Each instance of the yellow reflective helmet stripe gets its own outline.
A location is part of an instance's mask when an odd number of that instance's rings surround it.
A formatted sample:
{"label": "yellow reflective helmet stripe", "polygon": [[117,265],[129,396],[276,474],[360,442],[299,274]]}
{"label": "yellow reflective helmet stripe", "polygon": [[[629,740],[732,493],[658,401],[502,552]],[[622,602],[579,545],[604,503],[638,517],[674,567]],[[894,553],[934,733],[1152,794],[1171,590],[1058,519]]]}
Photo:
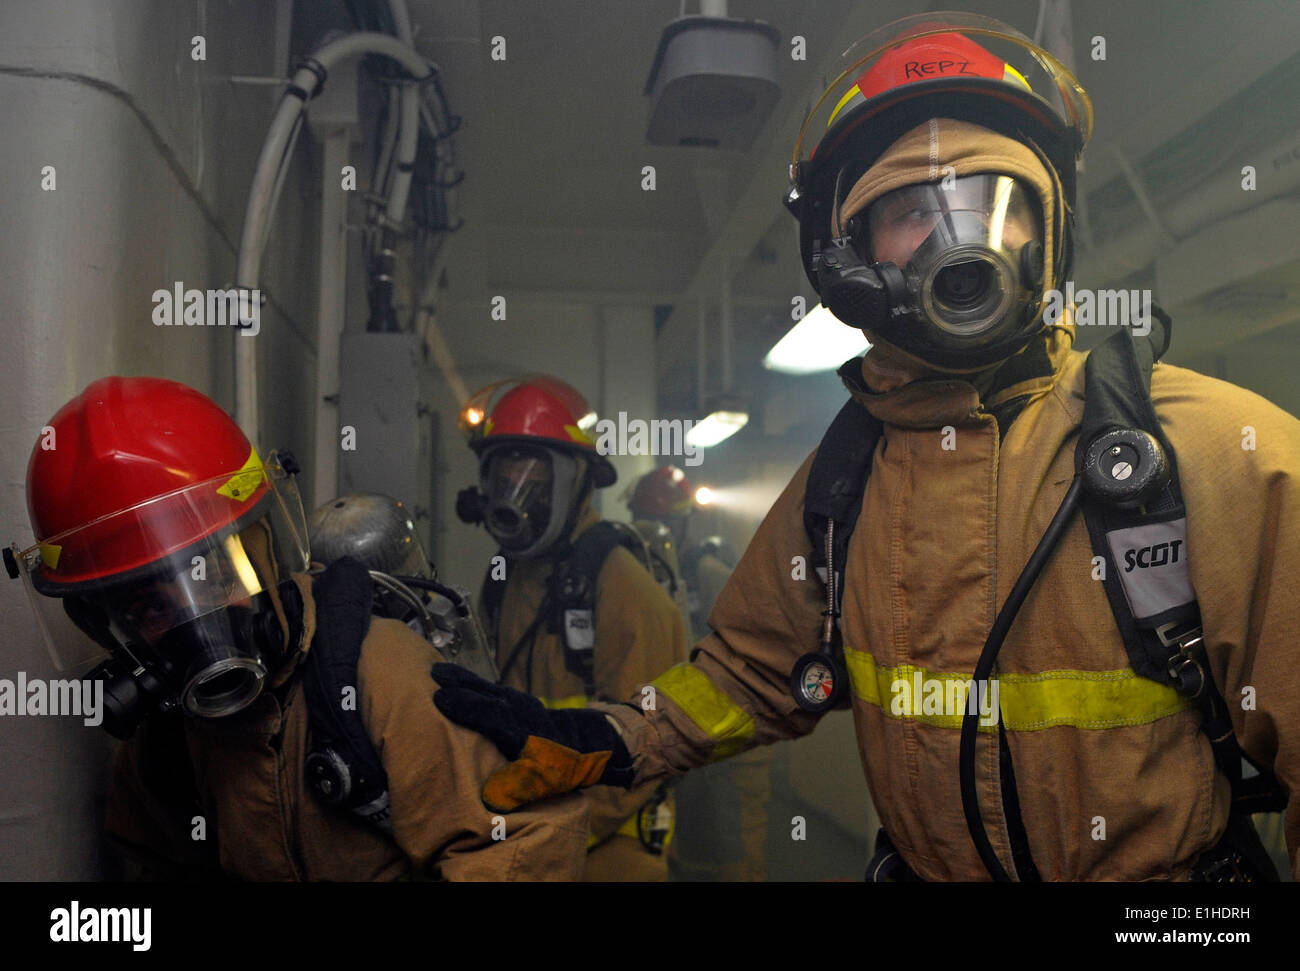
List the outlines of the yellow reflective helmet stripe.
{"label": "yellow reflective helmet stripe", "polygon": [[216,490],[218,494],[243,502],[252,496],[259,488],[265,477],[264,467],[255,449],[251,447],[249,456],[239,471],[232,476]]}
{"label": "yellow reflective helmet stripe", "polygon": [[565,431],[574,442],[581,444],[594,445],[595,443],[579,426],[568,424],[563,425]]}
{"label": "yellow reflective helmet stripe", "polygon": [[1032,92],[1032,88],[1025,76],[1009,63],[1004,64],[1004,80],[1010,81],[1018,83],[1026,89]]}
{"label": "yellow reflective helmet stripe", "polygon": [[58,562],[61,556],[62,546],[58,544],[38,543],[39,554],[47,569],[52,571],[57,569]]}
{"label": "yellow reflective helmet stripe", "polygon": [[855,82],[841,98],[831,113],[827,123],[828,127],[833,124],[836,118],[850,101],[856,97],[861,97],[861,91]]}
{"label": "yellow reflective helmet stripe", "polygon": [[[1058,726],[1097,730],[1149,723],[1189,709],[1192,704],[1172,687],[1151,681],[1128,668],[1103,671],[1061,670],[1029,674],[1002,674],[996,679],[1000,718],[1008,731],[1033,731]],[[928,671],[911,665],[880,666],[868,652],[846,648],[845,655],[853,692],[860,700],[880,708],[887,717],[909,719],[938,727],[960,729],[968,698],[969,675]],[[981,719],[980,730],[993,731],[997,721]],[[926,712],[931,706],[942,710]]]}
{"label": "yellow reflective helmet stripe", "polygon": [[690,664],[682,663],[671,668],[652,683],[656,689],[661,691],[683,711],[716,744],[710,761],[716,761],[731,756],[749,747],[755,734],[755,726],[752,716],[737,705],[712,682],[702,671]]}

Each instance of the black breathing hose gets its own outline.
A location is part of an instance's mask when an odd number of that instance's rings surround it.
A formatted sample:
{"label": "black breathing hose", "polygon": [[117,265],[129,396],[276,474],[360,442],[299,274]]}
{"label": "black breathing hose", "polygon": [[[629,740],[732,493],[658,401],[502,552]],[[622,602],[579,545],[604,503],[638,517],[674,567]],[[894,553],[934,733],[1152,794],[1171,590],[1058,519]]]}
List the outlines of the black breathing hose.
{"label": "black breathing hose", "polygon": [[[972,693],[977,697],[982,685],[986,685],[999,652],[1021,606],[1079,506],[1083,485],[1083,476],[1076,475],[1051,522],[1002,607],[988,636],[973,675]],[[994,853],[981,817],[975,781],[975,752],[978,733],[978,705],[972,706],[969,701],[962,722],[959,756],[959,776],[963,807],[969,832],[985,867],[994,880],[1006,882],[1011,879]]]}
{"label": "black breathing hose", "polygon": [[435,592],[451,601],[462,616],[467,612],[467,606],[464,597],[454,589],[435,580],[431,580],[416,576],[399,576],[395,578],[408,586]]}

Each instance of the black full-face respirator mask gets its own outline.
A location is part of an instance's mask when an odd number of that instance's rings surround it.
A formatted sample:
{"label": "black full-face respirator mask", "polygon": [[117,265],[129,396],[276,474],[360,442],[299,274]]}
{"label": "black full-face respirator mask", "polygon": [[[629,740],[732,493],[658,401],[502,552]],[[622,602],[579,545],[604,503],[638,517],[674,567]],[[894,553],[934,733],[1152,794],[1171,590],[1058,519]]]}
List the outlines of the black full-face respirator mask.
{"label": "black full-face respirator mask", "polygon": [[[128,738],[142,719],[154,711],[178,711],[197,718],[223,718],[253,705],[302,636],[303,601],[291,574],[307,569],[306,523],[293,479],[273,454],[265,469],[244,474],[256,489],[262,476],[268,486],[247,512],[232,523],[203,537],[214,503],[214,482],[207,482],[131,507],[16,555],[54,666],[102,686],[102,724],[114,737]],[[79,549],[85,578],[66,582],[51,581],[40,568],[41,549],[57,549],[60,542]],[[119,569],[123,550],[135,550],[144,562],[125,570]],[[96,543],[77,533],[95,535]]]}
{"label": "black full-face respirator mask", "polygon": [[[903,187],[880,196],[846,222],[841,238],[815,244],[813,260],[822,302],[837,318],[940,368],[967,371],[998,363],[1022,347],[1042,328],[1040,316],[1044,270],[1044,222],[1036,195],[1015,178],[993,174],[976,174]],[[837,205],[841,200],[842,185],[837,187]]]}
{"label": "black full-face respirator mask", "polygon": [[252,705],[283,660],[293,629],[301,630],[302,600],[296,585],[287,577],[277,582],[274,562],[267,554],[266,524],[260,521],[212,546],[156,565],[147,575],[100,593],[63,598],[64,610],[76,625],[111,654],[85,677],[88,681],[103,681],[104,726],[114,736],[125,739],[151,710],[179,710],[193,717],[222,718]]}
{"label": "black full-face respirator mask", "polygon": [[585,460],[565,449],[521,443],[503,443],[484,449],[480,457],[480,488],[465,490],[458,499],[458,513],[463,521],[482,524],[508,557],[524,559],[545,555],[560,546],[572,532],[579,511],[592,486]]}

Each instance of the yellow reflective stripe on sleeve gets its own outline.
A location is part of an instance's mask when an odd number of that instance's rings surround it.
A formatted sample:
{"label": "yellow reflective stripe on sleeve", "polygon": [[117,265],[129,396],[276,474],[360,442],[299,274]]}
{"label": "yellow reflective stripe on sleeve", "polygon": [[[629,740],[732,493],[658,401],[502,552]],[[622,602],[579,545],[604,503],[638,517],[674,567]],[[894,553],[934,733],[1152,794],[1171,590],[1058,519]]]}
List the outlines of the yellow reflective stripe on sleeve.
{"label": "yellow reflective stripe on sleeve", "polygon": [[711,762],[723,759],[747,748],[752,742],[755,732],[755,725],[752,717],[715,686],[703,672],[690,664],[682,663],[671,668],[652,683],[671,700],[704,732],[716,743]]}
{"label": "yellow reflective stripe on sleeve", "polygon": [[[1070,726],[1083,729],[1104,729],[1149,723],[1188,709],[1192,703],[1173,688],[1139,676],[1131,668],[1105,671],[1061,670],[1030,674],[1002,674],[991,682],[988,698],[997,702],[1003,723],[1008,730],[1033,731],[1056,726]],[[878,666],[870,653],[847,648],[845,652],[852,688],[858,699],[880,708],[888,717],[909,719],[939,727],[959,729],[969,701],[970,680],[967,675],[930,672],[912,665]],[[996,718],[981,717],[980,730],[991,731],[996,727]]]}
{"label": "yellow reflective stripe on sleeve", "polygon": [[221,495],[243,502],[252,496],[261,484],[265,475],[263,464],[253,447],[248,458],[241,469],[216,490]]}
{"label": "yellow reflective stripe on sleeve", "polygon": [[588,705],[589,699],[584,695],[577,695],[553,699],[541,697],[538,698],[548,709],[564,709],[583,708]]}

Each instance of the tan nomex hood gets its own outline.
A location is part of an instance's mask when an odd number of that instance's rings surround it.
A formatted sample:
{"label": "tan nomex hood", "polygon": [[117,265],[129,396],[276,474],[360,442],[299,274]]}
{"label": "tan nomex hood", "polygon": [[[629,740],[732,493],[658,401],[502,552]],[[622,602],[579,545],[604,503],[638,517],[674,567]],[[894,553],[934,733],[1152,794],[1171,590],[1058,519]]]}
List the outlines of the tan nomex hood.
{"label": "tan nomex hood", "polygon": [[[831,227],[835,235],[841,235],[841,225],[882,196],[904,186],[976,174],[1003,174],[1020,180],[1036,192],[1045,215],[1044,242],[1044,290],[1057,288],[1059,271],[1057,252],[1061,218],[1052,216],[1062,208],[1059,179],[1029,146],[972,123],[946,118],[935,118],[911,130],[895,142],[849,191]],[[880,373],[874,387],[886,382],[891,386],[926,376],[994,370],[1000,365],[963,372],[952,369],[941,369],[870,334],[873,348],[867,359]]]}

